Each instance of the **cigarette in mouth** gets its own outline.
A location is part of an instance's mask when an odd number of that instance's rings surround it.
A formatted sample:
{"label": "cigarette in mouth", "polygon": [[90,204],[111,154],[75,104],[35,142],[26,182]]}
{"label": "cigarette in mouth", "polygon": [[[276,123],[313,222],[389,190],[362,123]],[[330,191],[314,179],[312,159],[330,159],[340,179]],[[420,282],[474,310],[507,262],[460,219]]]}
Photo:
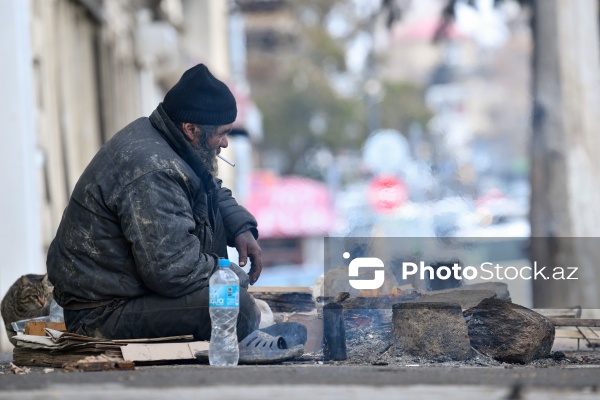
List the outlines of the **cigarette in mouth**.
{"label": "cigarette in mouth", "polygon": [[216,156],[225,162],[233,167],[235,167],[235,163],[233,163],[222,156],[220,155],[218,155]]}

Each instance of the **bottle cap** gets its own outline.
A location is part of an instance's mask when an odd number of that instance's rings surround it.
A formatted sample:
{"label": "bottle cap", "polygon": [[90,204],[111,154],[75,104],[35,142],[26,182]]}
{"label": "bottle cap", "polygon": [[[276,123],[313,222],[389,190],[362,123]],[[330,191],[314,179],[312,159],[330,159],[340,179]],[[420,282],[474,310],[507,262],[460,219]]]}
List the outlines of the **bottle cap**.
{"label": "bottle cap", "polygon": [[231,264],[229,259],[223,258],[219,258],[218,265],[220,267],[229,267]]}

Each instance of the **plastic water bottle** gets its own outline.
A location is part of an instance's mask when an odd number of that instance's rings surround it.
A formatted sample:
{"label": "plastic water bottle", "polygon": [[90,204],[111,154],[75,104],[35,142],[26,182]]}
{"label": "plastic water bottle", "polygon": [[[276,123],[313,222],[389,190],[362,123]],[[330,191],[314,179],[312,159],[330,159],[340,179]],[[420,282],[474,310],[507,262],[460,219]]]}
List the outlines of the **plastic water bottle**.
{"label": "plastic water bottle", "polygon": [[238,364],[239,352],[236,327],[239,310],[239,279],[235,273],[231,270],[229,259],[219,259],[218,268],[211,277],[209,281],[209,307],[212,328],[209,349],[209,364],[215,366],[234,366]]}

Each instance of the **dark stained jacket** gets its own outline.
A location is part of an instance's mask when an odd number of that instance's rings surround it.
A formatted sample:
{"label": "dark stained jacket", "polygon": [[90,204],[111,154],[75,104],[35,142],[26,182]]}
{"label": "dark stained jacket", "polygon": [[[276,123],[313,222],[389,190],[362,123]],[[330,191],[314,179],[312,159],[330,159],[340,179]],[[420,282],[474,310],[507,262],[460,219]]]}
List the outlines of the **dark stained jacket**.
{"label": "dark stained jacket", "polygon": [[221,187],[221,182],[197,165],[192,167],[183,150],[172,145],[172,135],[181,135],[179,143],[183,136],[159,108],[148,118],[141,118],[131,123],[104,144],[85,170],[76,185],[48,253],[47,266],[50,281],[55,285],[54,294],[59,304],[68,309],[88,308],[105,304],[114,299],[125,299],[155,293],[170,297],[182,296],[206,286],[220,256],[226,256],[226,244],[233,246],[235,236],[247,230],[257,236],[256,221],[250,213],[236,202],[228,189]]}

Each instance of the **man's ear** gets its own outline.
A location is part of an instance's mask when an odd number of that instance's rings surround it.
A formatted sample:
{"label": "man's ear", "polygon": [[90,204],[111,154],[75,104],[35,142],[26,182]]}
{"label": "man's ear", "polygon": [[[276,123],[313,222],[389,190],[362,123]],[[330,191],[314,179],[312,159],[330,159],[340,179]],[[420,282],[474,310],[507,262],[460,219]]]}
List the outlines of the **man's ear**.
{"label": "man's ear", "polygon": [[182,126],[182,131],[186,139],[190,142],[194,141],[195,135],[195,128],[194,124],[190,123],[183,123]]}

